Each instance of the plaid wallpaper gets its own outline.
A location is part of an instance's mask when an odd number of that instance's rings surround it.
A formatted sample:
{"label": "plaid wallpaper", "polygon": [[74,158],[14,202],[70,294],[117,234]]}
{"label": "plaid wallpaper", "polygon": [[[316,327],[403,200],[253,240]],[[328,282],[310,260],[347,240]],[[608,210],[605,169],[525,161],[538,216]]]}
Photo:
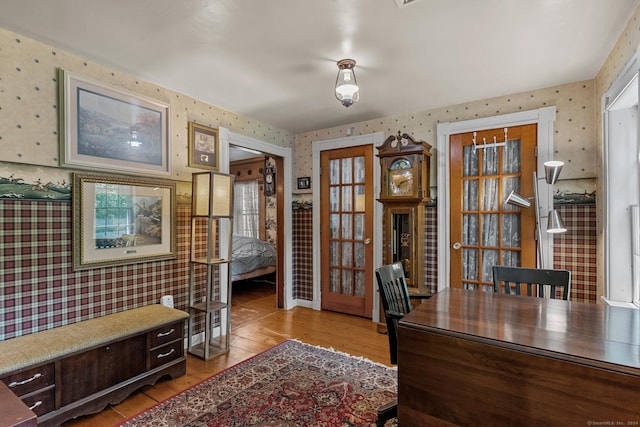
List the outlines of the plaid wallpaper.
{"label": "plaid wallpaper", "polygon": [[554,206],[559,212],[568,230],[566,233],[556,234],[554,238],[554,268],[571,270],[571,300],[582,302],[597,303],[597,261],[596,257],[597,247],[596,220],[596,204],[570,205],[559,205]]}
{"label": "plaid wallpaper", "polygon": [[[555,207],[559,212],[568,229],[567,233],[557,234],[554,238],[554,268],[571,270],[572,275],[571,300],[576,301],[593,303],[597,302],[597,263],[596,208],[596,204],[568,204],[562,205],[556,204]],[[437,208],[429,205],[425,210],[425,239],[424,243],[425,259],[425,284],[435,290],[437,286]]]}
{"label": "plaid wallpaper", "polygon": [[173,294],[176,308],[186,309],[187,299],[190,215],[189,205],[178,205],[176,218],[177,236],[177,259],[74,272],[72,260],[72,215],[71,202],[0,200],[0,247],[2,251],[0,269],[0,340],[6,339],[157,302],[163,294]]}
{"label": "plaid wallpaper", "polygon": [[[173,295],[176,308],[186,310],[189,273],[190,206],[177,204],[177,259],[74,272],[72,266],[72,215],[71,202],[0,200],[0,248],[2,252],[0,263],[0,340],[6,339],[103,315],[158,302],[161,296],[167,294]],[[596,302],[596,205],[555,205],[570,231],[555,237],[554,254],[554,267],[572,270],[572,288],[571,297],[573,301]],[[312,209],[294,209],[293,214],[293,298],[310,300],[313,296],[312,269]],[[437,226],[436,207],[427,207],[425,217],[425,284],[435,286],[437,279]]]}
{"label": "plaid wallpaper", "polygon": [[424,227],[425,231],[424,250],[425,257],[424,264],[424,285],[430,288],[431,292],[435,292],[437,288],[437,264],[438,260],[437,251],[437,208],[434,206],[427,206],[425,209],[425,222]]}
{"label": "plaid wallpaper", "polygon": [[[595,303],[597,291],[596,258],[597,241],[596,234],[596,204],[559,205],[555,205],[568,228],[568,232],[556,235],[554,242],[554,268],[571,270],[572,274],[571,300],[575,301]],[[308,209],[294,210],[293,233],[294,298],[311,300],[313,296],[312,267],[312,210]],[[424,271],[424,284],[434,290],[437,286],[437,207],[428,205],[425,210]]]}
{"label": "plaid wallpaper", "polygon": [[293,215],[292,246],[293,258],[292,262],[293,268],[293,299],[313,300],[313,296],[312,257],[313,253],[312,242],[312,209],[293,209]]}

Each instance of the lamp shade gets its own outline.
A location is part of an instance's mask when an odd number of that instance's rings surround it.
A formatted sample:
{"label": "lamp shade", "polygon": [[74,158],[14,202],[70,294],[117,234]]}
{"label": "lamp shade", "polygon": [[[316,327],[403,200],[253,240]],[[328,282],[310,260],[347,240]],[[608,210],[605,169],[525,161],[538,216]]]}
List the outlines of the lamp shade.
{"label": "lamp shade", "polygon": [[511,192],[505,201],[505,203],[523,208],[528,208],[531,206],[531,202],[526,198],[523,197],[514,191],[511,191]]}
{"label": "lamp shade", "polygon": [[346,107],[348,107],[359,101],[359,88],[357,84],[355,74],[353,69],[355,66],[355,61],[351,59],[343,59],[337,63],[339,70],[335,87],[335,97]]}
{"label": "lamp shade", "polygon": [[231,175],[215,172],[193,173],[192,192],[192,215],[197,216],[232,216],[233,210],[233,178]]}
{"label": "lamp shade", "polygon": [[551,185],[554,184],[557,180],[564,164],[564,162],[560,161],[549,161],[544,163],[545,171],[545,179],[547,183]]}
{"label": "lamp shade", "polygon": [[549,212],[547,228],[547,233],[562,233],[568,231],[560,216],[557,210],[555,209]]}

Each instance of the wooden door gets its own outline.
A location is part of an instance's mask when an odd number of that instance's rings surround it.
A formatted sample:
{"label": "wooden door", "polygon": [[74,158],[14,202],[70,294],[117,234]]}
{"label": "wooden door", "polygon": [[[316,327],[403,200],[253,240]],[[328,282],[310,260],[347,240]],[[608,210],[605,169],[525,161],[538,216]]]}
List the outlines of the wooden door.
{"label": "wooden door", "polygon": [[321,283],[322,294],[321,308],[371,318],[373,303],[373,156],[373,145],[323,151],[320,156],[321,168],[320,194],[321,230]]}
{"label": "wooden door", "polygon": [[484,143],[489,144],[505,142],[505,128],[482,131],[475,134],[476,145],[474,149],[474,132],[450,136],[450,179],[451,287],[486,290],[493,289],[491,266],[498,265],[536,267],[535,210],[534,202],[528,210],[503,203],[512,190],[524,197],[534,197],[533,172],[536,166],[536,124],[508,128],[505,146],[483,147]]}

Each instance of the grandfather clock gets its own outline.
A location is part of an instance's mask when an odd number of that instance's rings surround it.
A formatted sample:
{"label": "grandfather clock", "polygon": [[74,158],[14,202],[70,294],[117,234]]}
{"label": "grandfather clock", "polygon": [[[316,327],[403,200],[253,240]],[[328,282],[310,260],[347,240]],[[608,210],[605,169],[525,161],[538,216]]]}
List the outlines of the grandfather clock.
{"label": "grandfather clock", "polygon": [[382,145],[377,148],[381,164],[381,188],[379,200],[383,205],[383,264],[390,264],[398,261],[402,263],[410,293],[422,287],[424,283],[424,236],[425,204],[430,201],[429,192],[431,145],[423,141],[416,141],[409,135],[398,132],[397,136],[389,136]]}

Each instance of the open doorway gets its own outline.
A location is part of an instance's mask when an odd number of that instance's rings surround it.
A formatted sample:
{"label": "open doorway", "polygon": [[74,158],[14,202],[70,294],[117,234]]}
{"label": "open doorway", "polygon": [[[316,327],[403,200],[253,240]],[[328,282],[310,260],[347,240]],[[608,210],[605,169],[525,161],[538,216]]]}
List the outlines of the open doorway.
{"label": "open doorway", "polygon": [[237,327],[271,313],[283,307],[282,298],[277,297],[283,292],[282,279],[282,260],[277,247],[284,242],[279,240],[278,225],[283,222],[282,203],[277,200],[283,198],[282,185],[278,192],[278,172],[283,170],[282,158],[249,148],[229,144],[229,173],[234,176],[234,222],[233,251],[231,268],[232,284],[232,326]]}

